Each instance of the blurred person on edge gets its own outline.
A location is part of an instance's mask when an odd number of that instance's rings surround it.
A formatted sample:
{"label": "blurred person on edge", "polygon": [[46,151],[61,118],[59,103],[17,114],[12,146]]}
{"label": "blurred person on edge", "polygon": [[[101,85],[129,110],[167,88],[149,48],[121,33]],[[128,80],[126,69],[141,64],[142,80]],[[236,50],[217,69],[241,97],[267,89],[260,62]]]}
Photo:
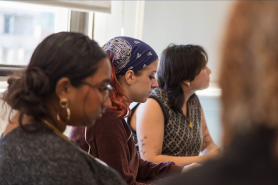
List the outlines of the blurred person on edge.
{"label": "blurred person on edge", "polygon": [[223,157],[218,160],[211,161],[177,178],[171,180],[167,183],[161,183],[164,185],[183,185],[181,184],[191,185],[278,185],[278,74],[278,2],[274,1],[238,1],[235,6],[227,28],[224,40],[220,77],[220,86],[222,90],[222,94],[221,98],[222,106],[223,144],[225,151]]}

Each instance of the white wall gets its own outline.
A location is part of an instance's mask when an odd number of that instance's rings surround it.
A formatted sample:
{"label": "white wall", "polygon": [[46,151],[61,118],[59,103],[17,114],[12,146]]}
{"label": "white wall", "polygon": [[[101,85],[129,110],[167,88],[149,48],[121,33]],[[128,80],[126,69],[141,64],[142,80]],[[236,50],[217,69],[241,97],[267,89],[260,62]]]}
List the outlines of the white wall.
{"label": "white wall", "polygon": [[140,17],[138,17],[139,12],[138,12],[140,7],[141,7],[142,2],[134,1],[112,1],[111,4],[111,14],[100,13],[96,13],[95,16],[95,26],[94,39],[98,42],[100,46],[104,45],[107,41],[117,36],[121,36],[123,34],[122,29],[124,30],[124,36],[128,36],[132,37],[137,38],[140,33],[137,32],[138,25],[140,24]]}
{"label": "white wall", "polygon": [[[207,52],[209,57],[208,65],[212,70],[210,87],[218,87],[219,61],[220,63],[221,44],[223,37],[223,35],[234,1],[146,1],[145,3],[143,27],[143,35],[142,40],[144,41],[154,48],[158,55],[171,43],[178,44],[195,44],[203,46]],[[221,140],[222,132],[220,115],[221,117],[221,110],[219,98],[215,97],[199,97],[204,110],[206,119],[211,135],[217,145],[221,146]]]}
{"label": "white wall", "polygon": [[208,66],[212,69],[211,82],[217,82],[217,79],[219,67],[219,51],[222,38],[222,34],[227,22],[231,8],[234,2],[232,1],[145,1],[145,9],[143,33],[143,40],[155,49],[156,52],[160,55],[163,50],[171,43],[180,44],[197,44],[203,46],[206,50],[209,56]]}

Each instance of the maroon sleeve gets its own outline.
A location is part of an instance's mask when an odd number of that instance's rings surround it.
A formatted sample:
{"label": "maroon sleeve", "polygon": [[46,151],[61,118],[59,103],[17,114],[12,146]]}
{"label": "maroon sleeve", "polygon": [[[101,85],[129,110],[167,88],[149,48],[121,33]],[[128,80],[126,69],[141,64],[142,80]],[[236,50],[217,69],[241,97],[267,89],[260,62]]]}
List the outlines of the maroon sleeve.
{"label": "maroon sleeve", "polygon": [[139,167],[138,171],[137,178],[139,181],[157,177],[162,178],[168,177],[175,174],[181,174],[181,173],[183,166],[175,165],[175,163],[170,161],[171,162],[167,162],[159,163],[159,164],[148,161],[141,159],[140,159],[139,163]]}
{"label": "maroon sleeve", "polygon": [[99,159],[103,161],[116,170],[117,170],[122,177],[127,183],[129,185],[136,185],[136,179],[137,171],[131,171],[130,166],[130,155],[129,148],[127,144],[127,140],[128,138],[127,133],[123,124],[126,124],[123,119],[119,117],[115,113],[103,114],[103,118],[97,121],[96,125],[93,129],[95,134],[95,143],[91,143],[96,145],[97,150]]}
{"label": "maroon sleeve", "polygon": [[[182,166],[177,166],[172,162],[156,164],[151,162],[145,161],[139,158],[133,139],[129,139],[131,132],[128,126],[123,118],[119,117],[117,113],[113,111],[108,110],[101,119],[97,120],[95,126],[89,129],[88,130],[86,136],[88,141],[92,148],[92,155],[98,158],[103,161],[108,165],[116,170],[122,177],[128,185],[138,185],[137,181],[146,181],[150,180],[159,175],[167,175],[168,176],[172,174],[181,173]],[[143,183],[139,183],[139,185],[143,185]]]}

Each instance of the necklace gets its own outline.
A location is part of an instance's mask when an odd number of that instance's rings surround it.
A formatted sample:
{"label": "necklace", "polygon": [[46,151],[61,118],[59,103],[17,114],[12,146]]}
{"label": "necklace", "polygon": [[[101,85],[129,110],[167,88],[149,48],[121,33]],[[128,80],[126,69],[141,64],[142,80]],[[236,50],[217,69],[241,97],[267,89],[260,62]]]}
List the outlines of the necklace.
{"label": "necklace", "polygon": [[[71,140],[72,139],[70,139],[66,136],[59,130],[53,125],[51,124],[47,121],[43,119],[41,120],[52,130],[58,135],[68,141],[72,144],[73,144]],[[100,160],[95,158],[91,155],[88,153],[87,153],[79,147],[74,146],[78,149],[78,150],[95,159],[102,164],[106,165],[107,167],[108,165]]]}
{"label": "necklace", "polygon": [[70,142],[72,141],[59,130],[53,125],[51,124],[47,121],[43,119],[41,120],[52,130],[58,135],[68,141]]}
{"label": "necklace", "polygon": [[192,125],[190,113],[189,102],[188,104],[188,108],[189,116],[188,118],[185,114],[185,116],[189,122],[189,126],[192,130]]}

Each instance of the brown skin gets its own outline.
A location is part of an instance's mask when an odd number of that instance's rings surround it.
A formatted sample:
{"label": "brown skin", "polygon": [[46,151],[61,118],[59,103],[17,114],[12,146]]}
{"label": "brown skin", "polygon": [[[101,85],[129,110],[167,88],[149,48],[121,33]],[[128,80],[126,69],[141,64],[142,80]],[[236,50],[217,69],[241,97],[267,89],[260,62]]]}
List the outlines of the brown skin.
{"label": "brown skin", "polygon": [[[61,78],[56,85],[55,94],[46,100],[45,99],[46,105],[49,109],[52,119],[47,119],[48,122],[52,123],[52,120],[55,120],[57,128],[62,132],[66,129],[66,125],[77,126],[88,126],[92,125],[97,117],[101,115],[103,109],[111,106],[111,101],[108,97],[104,102],[103,96],[97,88],[93,88],[87,85],[82,85],[77,88],[73,86],[68,78]],[[106,57],[100,61],[98,70],[94,75],[87,77],[84,81],[93,85],[98,84],[106,84],[110,82],[111,76],[111,66],[109,61]],[[19,112],[11,119],[11,123],[8,124],[5,130],[4,135],[8,134],[10,131],[19,126],[18,118],[19,116]],[[70,120],[66,121],[67,114],[65,109],[61,108],[59,103],[61,98],[67,99],[69,103],[69,108],[71,113]],[[22,120],[22,124],[34,123],[33,117],[25,115]],[[60,111],[61,122],[57,120],[57,113],[59,109]]]}

